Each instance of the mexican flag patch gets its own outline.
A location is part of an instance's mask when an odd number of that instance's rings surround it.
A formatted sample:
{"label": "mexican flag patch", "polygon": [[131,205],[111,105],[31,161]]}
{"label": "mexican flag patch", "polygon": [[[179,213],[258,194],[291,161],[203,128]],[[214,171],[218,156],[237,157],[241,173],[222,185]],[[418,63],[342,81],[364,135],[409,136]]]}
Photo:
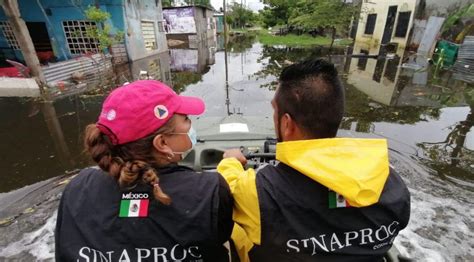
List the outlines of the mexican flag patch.
{"label": "mexican flag patch", "polygon": [[130,192],[128,193],[122,193],[122,199],[120,205],[119,217],[148,217],[149,197],[149,193],[134,193]]}
{"label": "mexican flag patch", "polygon": [[348,203],[344,197],[336,192],[329,190],[329,208],[341,208],[350,207],[349,203]]}

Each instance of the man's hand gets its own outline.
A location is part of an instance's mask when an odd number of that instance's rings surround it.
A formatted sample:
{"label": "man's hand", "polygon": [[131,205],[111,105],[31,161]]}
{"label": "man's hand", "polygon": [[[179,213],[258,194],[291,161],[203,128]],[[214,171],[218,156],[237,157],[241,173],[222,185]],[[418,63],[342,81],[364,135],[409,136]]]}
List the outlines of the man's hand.
{"label": "man's hand", "polygon": [[226,150],[223,155],[223,158],[235,158],[244,166],[247,164],[247,160],[240,150],[241,149],[228,149],[230,150]]}

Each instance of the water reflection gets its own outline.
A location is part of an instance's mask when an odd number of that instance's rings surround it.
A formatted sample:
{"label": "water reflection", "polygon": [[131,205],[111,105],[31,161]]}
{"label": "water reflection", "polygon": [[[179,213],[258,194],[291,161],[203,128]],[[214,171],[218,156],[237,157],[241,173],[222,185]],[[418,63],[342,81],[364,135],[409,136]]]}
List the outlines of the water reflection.
{"label": "water reflection", "polygon": [[[449,132],[444,140],[433,142],[425,142],[417,143],[417,146],[422,150],[424,158],[421,160],[426,164],[436,171],[439,176],[445,179],[453,178],[452,177],[466,181],[474,182],[474,149],[472,142],[474,138],[470,132],[474,124],[474,99],[469,96],[470,110],[464,119],[446,128]],[[468,144],[469,138],[471,139],[471,143],[470,148]],[[474,190],[474,187],[468,186],[469,190]]]}
{"label": "water reflection", "polygon": [[[204,99],[207,106],[206,111],[202,118],[219,116],[220,117],[232,114],[241,114],[249,116],[267,116],[271,115],[271,110],[270,101],[273,95],[273,91],[261,89],[260,85],[270,82],[275,77],[271,76],[258,78],[254,75],[262,69],[262,63],[258,60],[265,49],[259,43],[255,43],[249,48],[242,48],[243,51],[239,53],[228,52],[223,50],[216,53],[216,63],[210,66],[208,72],[202,76],[200,80],[192,84],[188,85],[183,94],[193,96],[198,96]],[[233,43],[231,39],[229,46]],[[226,67],[226,58],[228,67]]]}
{"label": "water reflection", "polygon": [[59,90],[51,90],[43,99],[9,98],[0,98],[0,129],[0,133],[5,140],[0,145],[0,156],[3,160],[0,171],[4,178],[0,186],[0,193],[5,192],[53,177],[62,174],[66,171],[82,167],[91,164],[86,156],[82,154],[82,132],[87,124],[95,122],[100,111],[101,104],[106,95],[114,88],[128,82],[140,79],[157,79],[172,85],[169,53],[166,52],[153,57],[139,60],[132,63],[113,67],[110,71],[85,80],[78,84]]}
{"label": "water reflection", "polygon": [[[395,93],[397,84],[396,80],[400,72],[401,56],[403,56],[403,49],[399,48],[393,58],[387,58],[386,55],[380,57],[377,55],[379,51],[378,48],[369,48],[361,43],[355,43],[354,48],[354,54],[360,55],[360,57],[352,59],[349,69],[347,78],[347,82],[369,96],[375,101],[385,105],[392,105],[392,99]],[[368,58],[375,55],[379,59]]]}
{"label": "water reflection", "polygon": [[75,160],[73,159],[68,146],[65,139],[64,134],[55,109],[52,101],[46,101],[40,104],[42,114],[50,135],[53,141],[54,146],[59,160],[62,165],[66,168],[70,168],[75,165]]}
{"label": "water reflection", "polygon": [[85,125],[96,118],[94,107],[83,108],[81,99],[77,95],[59,100],[54,102],[50,101],[45,102],[10,98],[1,99],[2,114],[0,114],[1,124],[1,133],[3,140],[0,147],[0,155],[2,162],[0,169],[3,179],[0,185],[0,192],[7,192],[11,190],[56,176],[74,168],[83,163],[81,157],[82,145],[79,141],[80,134]]}
{"label": "water reflection", "polygon": [[[8,191],[61,173],[88,164],[82,153],[81,133],[86,124],[95,121],[103,98],[112,88],[137,79],[157,79],[172,85],[178,93],[202,97],[208,106],[202,118],[233,115],[271,117],[272,111],[270,104],[276,80],[283,66],[308,57],[324,57],[336,64],[346,85],[346,114],[341,127],[345,130],[377,134],[404,141],[420,151],[419,156],[430,163],[442,164],[443,168],[460,167],[462,171],[453,171],[452,176],[467,177],[472,175],[471,157],[474,146],[467,138],[472,137],[472,113],[464,112],[458,113],[465,118],[454,117],[442,118],[447,114],[444,107],[466,108],[466,104],[472,103],[473,92],[463,83],[450,78],[449,74],[438,80],[433,80],[433,73],[430,67],[423,69],[423,65],[412,66],[417,63],[417,58],[405,54],[399,49],[392,51],[396,56],[379,56],[379,50],[372,50],[356,43],[353,48],[342,48],[331,51],[325,47],[297,48],[264,46],[256,42],[254,37],[229,40],[227,49],[220,50],[220,38],[200,46],[172,49],[155,57],[140,60],[134,63],[114,68],[113,74],[103,76],[95,87],[77,90],[68,96],[51,97],[51,102],[40,102],[32,100],[1,98],[2,112],[0,116],[3,136],[9,139],[1,145],[2,158],[5,159],[1,168],[2,173],[14,172],[22,175],[10,177],[0,187],[0,192]],[[420,129],[428,127],[437,131],[427,135]],[[31,137],[30,130],[34,130],[38,140]],[[395,124],[399,133],[394,133],[391,124]],[[442,170],[443,174],[452,175]]]}
{"label": "water reflection", "polygon": [[[391,58],[385,51],[383,56],[378,55],[376,59],[365,56],[352,59],[347,74],[347,83],[351,85],[377,103],[369,102],[366,107],[355,106],[348,106],[348,113],[363,113],[346,117],[342,128],[351,129],[353,124],[356,123],[355,131],[377,133],[377,128],[373,122],[394,122],[414,124],[423,121],[430,121],[439,119],[442,107],[462,107],[468,104],[473,104],[472,97],[467,94],[470,90],[465,83],[452,79],[450,72],[445,72],[442,80],[436,78],[426,60],[403,52],[404,48],[398,48]],[[450,130],[444,141],[427,142],[427,138],[415,143],[419,151],[421,160],[436,171],[440,178],[454,178],[473,181],[474,168],[472,165],[474,157],[473,150],[466,147],[466,138],[473,124],[472,105],[465,119],[444,128]],[[355,43],[354,48],[354,54],[368,55],[375,54],[379,51],[367,47],[363,43]],[[350,97],[355,94],[348,89],[348,101],[361,100]]]}
{"label": "water reflection", "polygon": [[262,64],[262,69],[254,74],[257,79],[273,78],[273,81],[269,83],[265,83],[260,86],[274,90],[276,87],[276,80],[282,69],[282,67],[309,57],[324,57],[336,64],[336,66],[341,72],[341,67],[343,67],[343,63],[337,62],[330,59],[334,56],[345,55],[346,50],[341,48],[330,50],[328,48],[319,46],[311,48],[300,48],[280,46],[264,46],[260,56],[256,60]]}
{"label": "water reflection", "polygon": [[[452,79],[449,72],[443,72],[442,79],[435,79],[432,68],[423,60],[404,52],[403,47],[381,52],[378,48],[370,48],[361,43],[355,43],[354,48],[338,49],[335,54],[322,47],[307,49],[271,47],[265,47],[259,59],[263,68],[254,75],[258,78],[272,81],[264,83],[261,87],[273,90],[275,86],[275,79],[281,71],[283,65],[309,57],[323,57],[335,63],[345,83],[346,89],[346,114],[341,125],[342,129],[352,131],[375,134],[397,141],[402,141],[414,150],[417,157],[441,173],[440,177],[455,177],[459,179],[473,179],[472,152],[474,145],[466,143],[472,128],[472,113],[465,112],[466,104],[472,103],[472,89],[465,83]],[[464,116],[466,120],[444,116],[446,107],[463,108],[459,116]],[[431,132],[427,134],[423,129],[428,127]],[[389,127],[395,125],[397,131]]]}
{"label": "water reflection", "polygon": [[208,72],[209,66],[215,63],[215,55],[217,47],[217,41],[214,39],[209,39],[205,42],[190,45],[186,43],[181,45],[172,47],[170,50],[170,68],[172,72],[173,86],[176,92],[180,93],[184,91],[187,86],[198,82],[202,80],[202,75]]}
{"label": "water reflection", "polygon": [[228,52],[232,53],[243,54],[248,50],[251,49],[254,44],[256,40],[256,35],[252,34],[248,34],[250,35],[238,35],[232,36],[229,40],[227,44],[227,48]]}
{"label": "water reflection", "polygon": [[152,79],[159,80],[171,86],[173,84],[171,76],[170,56],[168,52],[163,52],[156,56],[149,57],[139,60],[133,62],[129,64],[131,76],[127,80],[131,81],[139,79]]}

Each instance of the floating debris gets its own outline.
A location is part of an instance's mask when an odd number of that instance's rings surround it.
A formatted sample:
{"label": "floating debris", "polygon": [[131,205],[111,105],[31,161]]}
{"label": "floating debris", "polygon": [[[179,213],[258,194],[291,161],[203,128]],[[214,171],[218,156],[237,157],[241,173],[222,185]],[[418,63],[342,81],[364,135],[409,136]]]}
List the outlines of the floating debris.
{"label": "floating debris", "polygon": [[176,40],[172,39],[170,39],[166,42],[168,42],[168,46],[170,47],[174,47],[182,45],[186,43],[185,41]]}
{"label": "floating debris", "polygon": [[13,217],[10,217],[0,220],[0,227],[4,227],[9,225],[13,223],[15,220],[15,218]]}
{"label": "floating debris", "polygon": [[23,214],[26,214],[31,213],[35,211],[35,209],[30,207],[30,208],[25,209],[23,212]]}
{"label": "floating debris", "polygon": [[421,65],[412,63],[403,63],[401,66],[401,68],[405,69],[418,70],[422,69],[423,67]]}
{"label": "floating debris", "polygon": [[274,63],[280,68],[282,68],[281,64],[276,60],[274,60]]}
{"label": "floating debris", "polygon": [[77,173],[73,175],[68,177],[65,179],[58,182],[57,185],[65,185],[69,183],[73,178],[77,176]]}
{"label": "floating debris", "polygon": [[369,105],[371,108],[378,109],[383,107],[383,106],[379,104],[374,102],[370,102]]}

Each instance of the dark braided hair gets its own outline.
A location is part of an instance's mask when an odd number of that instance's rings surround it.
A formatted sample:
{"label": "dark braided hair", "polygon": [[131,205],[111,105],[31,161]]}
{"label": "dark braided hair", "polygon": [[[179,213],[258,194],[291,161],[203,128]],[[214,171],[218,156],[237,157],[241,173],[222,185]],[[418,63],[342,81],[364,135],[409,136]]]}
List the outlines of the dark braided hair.
{"label": "dark braided hair", "polygon": [[86,152],[90,154],[92,158],[99,166],[103,170],[116,179],[121,188],[127,188],[135,185],[139,183],[153,185],[153,193],[155,198],[162,203],[166,205],[171,204],[171,198],[163,192],[159,184],[158,171],[151,165],[157,162],[153,155],[153,140],[156,135],[171,132],[174,126],[175,120],[173,116],[167,123],[156,132],[149,136],[136,141],[121,145],[113,145],[108,136],[101,132],[95,124],[91,124],[86,127],[84,143]]}

